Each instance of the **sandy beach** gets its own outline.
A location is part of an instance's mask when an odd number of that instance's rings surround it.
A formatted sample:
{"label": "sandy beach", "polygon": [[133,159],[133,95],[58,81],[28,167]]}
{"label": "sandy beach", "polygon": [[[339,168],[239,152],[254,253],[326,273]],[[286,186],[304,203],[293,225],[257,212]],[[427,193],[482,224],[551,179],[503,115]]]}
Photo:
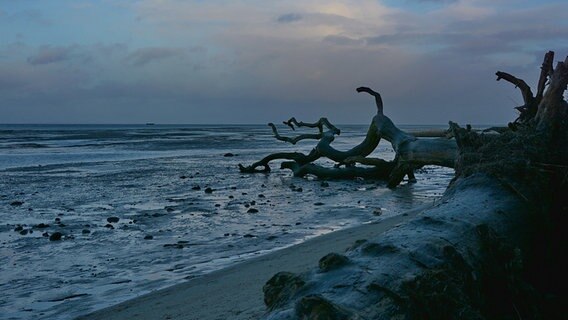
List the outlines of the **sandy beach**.
{"label": "sandy beach", "polygon": [[207,320],[220,319],[259,319],[265,312],[262,287],[276,272],[285,271],[297,273],[306,271],[316,266],[320,258],[330,252],[343,252],[357,240],[374,237],[404,222],[422,210],[417,209],[410,212],[378,222],[342,230],[323,235],[294,246],[283,249],[183,283],[147,294],[119,304],[78,318],[82,320],[111,319],[203,319]]}

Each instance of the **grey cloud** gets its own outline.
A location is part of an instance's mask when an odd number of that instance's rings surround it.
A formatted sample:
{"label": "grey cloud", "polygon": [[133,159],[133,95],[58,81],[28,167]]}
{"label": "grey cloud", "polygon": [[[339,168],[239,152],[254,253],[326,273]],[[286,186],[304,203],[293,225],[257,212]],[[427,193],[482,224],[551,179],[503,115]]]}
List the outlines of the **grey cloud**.
{"label": "grey cloud", "polygon": [[281,15],[280,15],[277,19],[278,22],[283,23],[289,23],[301,20],[303,17],[302,15],[295,13],[289,13]]}
{"label": "grey cloud", "polygon": [[22,10],[24,11],[19,11],[9,15],[4,12],[0,12],[0,18],[4,15],[7,20],[11,22],[23,21],[24,22],[37,24],[43,26],[47,26],[52,25],[52,21],[48,19],[38,10]]}
{"label": "grey cloud", "polygon": [[38,52],[27,59],[28,62],[33,65],[38,65],[49,64],[63,61],[71,59],[71,54],[74,49],[73,47],[55,47],[45,46],[40,48]]}
{"label": "grey cloud", "polygon": [[142,66],[154,61],[160,60],[176,56],[183,54],[183,50],[176,48],[152,47],[148,47],[146,48],[142,48],[135,51],[126,57],[126,61],[131,64],[135,66]]}
{"label": "grey cloud", "polygon": [[322,40],[325,42],[337,45],[343,45],[347,46],[351,45],[360,45],[365,43],[365,41],[360,39],[356,39],[345,36],[335,35],[328,35]]}

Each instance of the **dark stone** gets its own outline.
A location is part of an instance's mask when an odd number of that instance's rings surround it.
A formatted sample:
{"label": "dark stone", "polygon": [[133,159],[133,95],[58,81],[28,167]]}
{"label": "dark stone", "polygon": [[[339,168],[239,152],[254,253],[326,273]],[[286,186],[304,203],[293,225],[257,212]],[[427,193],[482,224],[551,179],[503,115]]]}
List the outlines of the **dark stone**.
{"label": "dark stone", "polygon": [[166,211],[168,212],[172,212],[176,210],[175,209],[171,207],[166,207]]}
{"label": "dark stone", "polygon": [[320,183],[321,187],[329,187],[329,183],[324,181]]}
{"label": "dark stone", "polygon": [[180,176],[180,179],[187,179],[188,177],[184,175]]}
{"label": "dark stone", "polygon": [[82,232],[83,234],[87,234],[91,233],[91,231],[87,229],[83,229]]}
{"label": "dark stone", "polygon": [[23,230],[23,226],[17,226],[14,230],[15,232],[19,232]]}
{"label": "dark stone", "polygon": [[57,241],[61,240],[61,239],[63,235],[62,233],[58,232],[54,232],[54,233],[50,235],[49,240],[52,241]]}
{"label": "dark stone", "polygon": [[295,309],[296,315],[298,319],[307,319],[330,320],[341,320],[352,319],[351,314],[338,306],[318,295],[309,295],[304,297],[296,304]]}
{"label": "dark stone", "polygon": [[287,272],[279,272],[272,277],[263,287],[264,298],[264,302],[269,309],[271,310],[285,303],[290,299],[305,285],[305,281],[295,274]]}
{"label": "dark stone", "polygon": [[111,229],[114,229],[114,226],[110,224],[106,224],[104,227]]}
{"label": "dark stone", "polygon": [[231,157],[236,156],[232,153],[226,153],[225,152],[224,157]]}
{"label": "dark stone", "polygon": [[264,198],[266,197],[262,194],[259,194],[258,197],[260,198]]}
{"label": "dark stone", "polygon": [[334,253],[330,253],[320,259],[319,262],[319,267],[322,272],[327,272],[341,267],[349,263],[349,259],[345,256],[340,254]]}
{"label": "dark stone", "polygon": [[230,195],[229,198],[230,199],[234,199],[234,196]]}
{"label": "dark stone", "polygon": [[297,188],[293,191],[299,192],[303,192],[303,188],[299,187]]}
{"label": "dark stone", "polygon": [[246,234],[242,237],[247,238],[254,238],[257,236],[250,234]]}
{"label": "dark stone", "polygon": [[21,235],[27,235],[29,231],[26,229],[23,230],[19,232]]}
{"label": "dark stone", "polygon": [[379,209],[375,209],[373,212],[374,215],[378,216],[382,215],[383,211],[382,213],[382,209],[378,208]]}
{"label": "dark stone", "polygon": [[205,189],[205,193],[210,194],[214,191],[212,188],[208,187]]}
{"label": "dark stone", "polygon": [[146,235],[144,238],[144,240],[152,240],[153,238],[153,236],[151,235]]}
{"label": "dark stone", "polygon": [[47,224],[41,223],[36,225],[33,227],[39,229],[47,228],[50,226]]}
{"label": "dark stone", "polygon": [[322,202],[317,202],[313,204],[316,206],[320,206],[325,204]]}
{"label": "dark stone", "polygon": [[376,243],[372,242],[374,243],[369,243],[363,246],[362,249],[363,254],[368,255],[372,255],[379,256],[381,255],[395,253],[400,251],[400,249],[393,245],[389,244],[384,245],[382,244]]}
{"label": "dark stone", "polygon": [[258,209],[253,208],[249,208],[251,209],[248,209],[247,213],[257,213],[259,212]]}
{"label": "dark stone", "polygon": [[107,220],[107,222],[111,223],[115,223],[119,222],[120,218],[116,217],[108,217]]}
{"label": "dark stone", "polygon": [[9,204],[12,206],[20,206],[24,204],[24,202],[22,201],[14,201]]}
{"label": "dark stone", "polygon": [[225,233],[224,235],[225,237],[230,236],[230,233]]}
{"label": "dark stone", "polygon": [[200,186],[194,186],[193,185],[192,190],[201,190]]}
{"label": "dark stone", "polygon": [[45,232],[41,235],[44,237],[49,237],[49,233],[47,232]]}
{"label": "dark stone", "polygon": [[250,205],[254,205],[252,206],[256,205],[256,200],[255,202],[254,200],[250,202]]}
{"label": "dark stone", "polygon": [[222,205],[218,204],[213,205],[216,207],[220,207]]}

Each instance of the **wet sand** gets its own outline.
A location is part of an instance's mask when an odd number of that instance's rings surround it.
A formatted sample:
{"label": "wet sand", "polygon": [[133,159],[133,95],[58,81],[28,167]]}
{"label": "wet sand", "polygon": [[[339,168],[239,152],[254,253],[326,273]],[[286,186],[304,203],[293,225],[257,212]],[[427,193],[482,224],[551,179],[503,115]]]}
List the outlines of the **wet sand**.
{"label": "wet sand", "polygon": [[414,216],[425,208],[420,208],[407,213],[378,222],[334,232],[311,239],[303,243],[256,258],[165,289],[159,290],[78,318],[83,320],[110,319],[201,319],[209,320],[218,319],[259,319],[266,311],[263,301],[262,286],[276,273],[282,271],[298,273],[316,267],[320,258],[331,252],[342,253],[357,240],[371,238],[376,236],[400,224]]}

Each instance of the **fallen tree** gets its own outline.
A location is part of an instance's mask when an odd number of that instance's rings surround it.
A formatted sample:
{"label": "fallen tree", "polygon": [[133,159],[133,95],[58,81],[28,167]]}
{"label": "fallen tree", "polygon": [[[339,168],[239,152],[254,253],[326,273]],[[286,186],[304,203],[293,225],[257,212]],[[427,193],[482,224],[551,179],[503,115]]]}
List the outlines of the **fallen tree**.
{"label": "fallen tree", "polygon": [[[380,94],[367,87],[359,87],[356,92],[365,92],[374,97],[377,109],[377,113],[373,118],[364,140],[358,145],[346,151],[337,150],[330,145],[341,131],[325,118],[313,123],[298,122],[295,117],[283,122],[293,130],[297,127],[318,128],[318,134],[303,134],[292,138],[280,135],[275,125],[269,122],[276,139],[293,144],[303,140],[310,139],[319,140],[316,146],[307,154],[296,152],[285,152],[272,154],[248,166],[239,165],[240,171],[244,173],[271,172],[269,162],[276,160],[290,160],[282,163],[280,168],[291,169],[296,177],[311,174],[323,179],[348,179],[358,177],[374,179],[388,180],[388,187],[396,187],[407,175],[410,181],[415,181],[414,171],[425,165],[439,165],[453,168],[455,163],[457,148],[455,142],[447,138],[429,139],[421,139],[412,134],[400,130],[383,111],[383,102]],[[367,157],[375,150],[381,139],[389,140],[396,154],[395,159],[391,161]],[[338,163],[334,168],[327,168],[311,163],[323,157],[330,159]],[[421,132],[419,136],[440,136],[440,132]],[[356,167],[357,163],[371,167]]]}
{"label": "fallen tree", "polygon": [[[444,195],[434,206],[423,211],[412,220],[374,239],[361,239],[345,252],[332,253],[322,258],[318,266],[305,274],[278,273],[264,285],[264,297],[268,310],[265,319],[558,319],[565,317],[564,304],[568,299],[565,291],[567,263],[562,257],[567,247],[567,238],[563,232],[568,216],[568,106],[563,97],[568,81],[568,57],[552,69],[553,53],[549,52],[545,56],[536,97],[525,82],[502,72],[497,73],[498,80],[504,79],[518,86],[523,94],[525,105],[519,108],[521,115],[500,134],[480,134],[450,123],[459,152],[455,166],[456,174]],[[393,129],[394,136],[411,142],[416,140]],[[379,131],[380,116],[372,125]],[[397,145],[397,156],[401,149],[395,137],[393,145]]]}

